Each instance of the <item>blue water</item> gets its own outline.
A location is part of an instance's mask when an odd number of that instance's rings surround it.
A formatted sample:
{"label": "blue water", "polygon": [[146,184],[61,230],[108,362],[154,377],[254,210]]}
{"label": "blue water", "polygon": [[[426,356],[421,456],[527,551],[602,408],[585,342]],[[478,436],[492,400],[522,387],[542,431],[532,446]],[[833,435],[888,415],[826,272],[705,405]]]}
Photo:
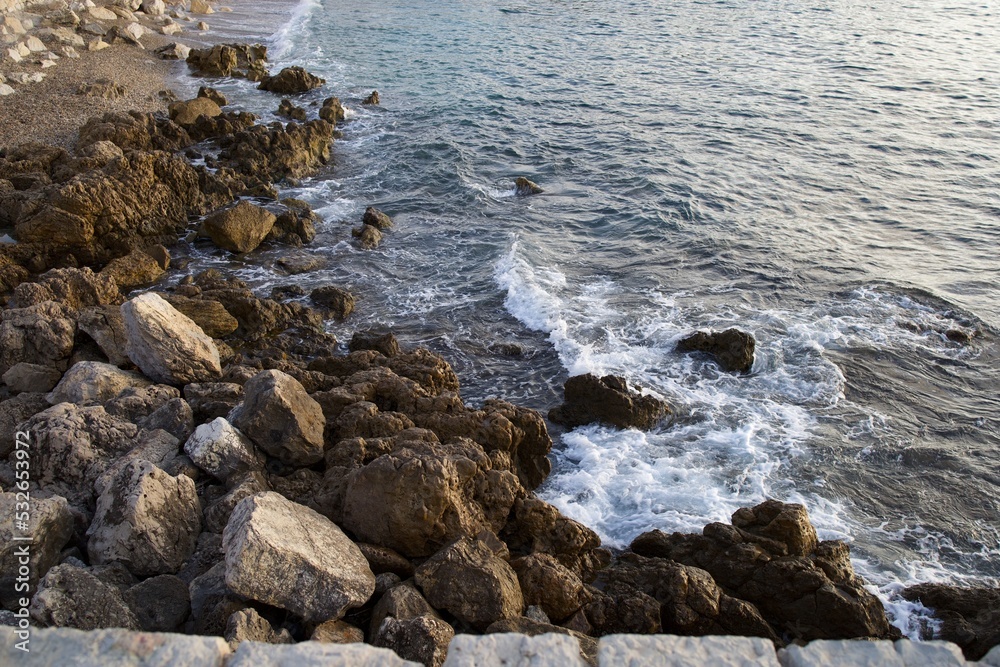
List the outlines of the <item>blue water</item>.
{"label": "blue water", "polygon": [[[367,326],[392,328],[406,343],[430,346],[454,363],[470,403],[496,394],[545,411],[559,402],[564,378],[580,372],[617,373],[671,401],[679,413],[675,425],[646,434],[591,426],[556,434],[555,471],[539,492],[618,547],[648,528],[692,531],[770,496],[805,503],[822,536],[850,540],[856,568],[874,585],[902,628],[911,620],[894,594],[904,584],[922,581],[996,582],[1000,574],[1000,251],[1000,20],[988,4],[954,0],[948,3],[736,1],[395,2],[326,0],[277,11],[271,47],[275,67],[300,64],[328,79],[327,86],[295,100],[303,106],[337,94],[350,109],[332,166],[284,193],[308,199],[324,217],[317,242],[304,252],[323,256],[328,267],[308,275],[284,276],[272,263],[288,250],[263,251],[236,265],[222,255],[198,255],[198,265],[228,264],[264,292],[276,284],[340,284],[358,295],[357,314],[330,329],[344,338]],[[675,341],[696,328],[734,326],[753,332],[759,344],[753,372],[742,378],[719,372],[709,361],[674,353]],[[350,231],[367,205],[377,205],[397,220],[379,251],[363,252],[351,245]],[[219,84],[237,105],[271,118],[278,101],[239,81]],[[541,196],[516,197],[512,179],[524,175],[545,188]],[[381,92],[381,107],[359,104],[373,88]],[[974,335],[966,345],[947,338],[954,329]]]}

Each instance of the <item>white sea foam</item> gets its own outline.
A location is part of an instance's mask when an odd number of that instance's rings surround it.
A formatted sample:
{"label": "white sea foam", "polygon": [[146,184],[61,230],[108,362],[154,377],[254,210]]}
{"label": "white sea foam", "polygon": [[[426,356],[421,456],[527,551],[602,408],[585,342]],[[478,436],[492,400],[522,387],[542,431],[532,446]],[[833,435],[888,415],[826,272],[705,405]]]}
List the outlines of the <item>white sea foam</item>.
{"label": "white sea foam", "polygon": [[295,47],[296,38],[306,31],[310,18],[314,11],[322,7],[322,0],[300,0],[293,10],[292,14],[288,21],[277,30],[270,38],[271,48],[270,58],[275,61],[288,57]]}

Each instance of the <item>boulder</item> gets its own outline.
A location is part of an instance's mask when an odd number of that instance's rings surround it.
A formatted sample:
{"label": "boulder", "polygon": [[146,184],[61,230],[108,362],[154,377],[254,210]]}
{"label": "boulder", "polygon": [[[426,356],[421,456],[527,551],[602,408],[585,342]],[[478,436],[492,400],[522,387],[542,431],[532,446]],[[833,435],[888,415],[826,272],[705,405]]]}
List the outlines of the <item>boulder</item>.
{"label": "boulder", "polygon": [[93,563],[121,562],[138,577],[177,572],[194,550],[201,527],[201,510],[193,480],[185,475],[173,477],[147,461],[136,460],[123,467],[107,485],[98,499],[94,519],[88,531],[88,553]]}
{"label": "boulder", "polygon": [[39,304],[45,301],[56,301],[74,310],[95,306],[114,304],[120,304],[123,300],[117,285],[110,276],[95,273],[89,268],[74,268],[51,269],[40,276],[35,283],[24,282],[14,290],[14,307],[25,307]]}
{"label": "boulder", "polygon": [[354,296],[346,290],[332,285],[315,288],[310,295],[312,301],[326,310],[328,314],[336,319],[341,320],[345,319],[354,310],[355,302]]}
{"label": "boulder", "polygon": [[630,389],[623,378],[609,375],[599,378],[589,373],[568,378],[564,386],[565,403],[549,412],[549,420],[571,428],[595,422],[599,422],[620,428],[635,428],[646,430],[652,428],[670,416],[671,410],[663,401]]}
{"label": "boulder", "polygon": [[32,598],[30,609],[31,617],[39,624],[88,630],[120,627],[134,630],[139,628],[138,620],[123,600],[121,592],[115,587],[105,583],[86,570],[67,564],[52,567],[39,584],[38,590]]}
{"label": "boulder", "polygon": [[545,191],[535,183],[524,177],[519,177],[515,179],[515,191],[517,195],[522,196],[535,195]]}
{"label": "boulder", "polygon": [[131,363],[125,352],[127,344],[127,336],[123,317],[119,306],[105,305],[86,308],[79,311],[77,317],[77,324],[79,331],[90,337],[97,345],[111,364],[121,367]]}
{"label": "boulder", "polygon": [[386,618],[379,627],[372,640],[374,646],[392,649],[401,658],[420,663],[428,667],[439,667],[444,663],[450,643],[455,634],[454,629],[442,619],[426,616],[420,616],[415,618],[403,620],[391,617]]}
{"label": "boulder", "polygon": [[610,552],[602,548],[599,536],[592,530],[580,523],[563,515],[552,505],[533,497],[516,500],[514,507],[514,515],[502,534],[512,550],[523,554],[542,553],[551,555],[566,568],[576,574],[584,581],[592,581],[598,571],[607,566],[612,558]]}
{"label": "boulder", "polygon": [[374,591],[375,578],[359,549],[337,526],[315,511],[292,502],[272,491],[244,499],[236,508],[224,532],[223,544],[226,566],[225,580],[230,589],[240,595],[285,609],[308,620],[319,621],[340,618],[346,610],[364,604]]}
{"label": "boulder", "polygon": [[[496,622],[487,629],[487,636],[480,638],[485,648],[489,637],[509,640],[505,642],[496,642],[501,646],[505,645],[510,648],[502,649],[505,655],[515,655],[519,652],[513,647],[520,643],[521,654],[527,657],[545,646],[546,652],[557,665],[597,665],[598,645],[597,640],[567,628],[533,620],[522,616],[514,619],[504,619]],[[546,641],[532,645],[530,638]]]}
{"label": "boulder", "polygon": [[227,166],[244,175],[276,183],[286,178],[301,178],[315,172],[320,166],[328,163],[334,126],[320,118],[302,123],[290,123],[283,127],[278,124],[268,126],[256,125],[219,138],[220,148],[219,159],[221,166]]}
{"label": "boulder", "polygon": [[67,371],[48,397],[49,402],[53,405],[64,402],[80,404],[102,404],[114,398],[128,387],[147,387],[153,383],[140,374],[128,371],[124,371],[113,365],[94,361],[82,361],[75,364]]}
{"label": "boulder", "polygon": [[71,309],[50,300],[36,305],[0,311],[0,374],[5,373],[15,364],[23,362],[64,369],[73,351],[76,324]]}
{"label": "boulder", "polygon": [[217,246],[238,253],[250,252],[259,246],[270,232],[276,220],[276,216],[266,209],[243,200],[234,207],[215,212],[206,218],[203,224],[204,231]]}
{"label": "boulder", "polygon": [[[226,569],[225,562],[221,561],[216,563],[204,572],[191,580],[189,587],[192,627],[193,631],[199,634],[223,635],[229,619],[233,613],[248,606],[245,600],[235,595],[226,585],[225,576]],[[222,541],[213,541],[213,546],[218,547]],[[211,557],[218,558],[214,552]]]}
{"label": "boulder", "polygon": [[368,207],[364,212],[362,220],[363,224],[372,226],[380,230],[384,230],[392,227],[393,223],[392,219],[386,214],[377,208],[373,207]]}
{"label": "boulder", "polygon": [[363,105],[368,105],[372,106],[380,104],[380,97],[378,91],[372,91],[362,102]]}
{"label": "boulder", "polygon": [[195,418],[198,423],[204,423],[219,417],[225,417],[242,401],[244,392],[242,385],[234,383],[194,383],[184,386],[184,396],[194,412]]}
{"label": "boulder", "polygon": [[361,350],[375,350],[387,357],[391,357],[400,353],[400,346],[398,341],[392,333],[379,333],[371,331],[360,331],[354,333],[348,345],[349,350],[353,352]]}
{"label": "boulder", "polygon": [[369,250],[378,247],[382,240],[382,233],[374,226],[365,224],[358,228],[352,230],[352,236],[357,239],[360,247]]}
{"label": "boulder", "polygon": [[198,426],[184,445],[184,451],[198,467],[224,482],[228,481],[232,476],[251,470],[263,470],[264,464],[263,458],[257,451],[253,443],[223,417],[219,417],[210,422]]}
{"label": "boulder", "polygon": [[967,661],[981,660],[994,647],[1000,644],[1000,590],[993,588],[966,588],[934,583],[923,583],[902,590],[902,596],[908,600],[918,602],[933,610],[933,616],[942,624],[935,638],[959,644]]}
{"label": "boulder", "polygon": [[568,569],[552,556],[544,553],[534,553],[525,557],[516,559],[511,563],[517,575],[524,599],[525,605],[538,605],[548,617],[557,622],[567,619],[581,609],[591,597],[578,575]]}
{"label": "boulder", "polygon": [[358,545],[373,571],[376,575],[384,573],[393,573],[402,578],[412,577],[414,572],[414,566],[409,560],[397,552],[389,548],[363,542],[359,542]]}
{"label": "boulder", "polygon": [[110,262],[101,270],[100,275],[109,277],[123,294],[134,289],[151,285],[159,280],[164,275],[164,268],[151,255],[137,249],[127,255],[115,259]]}
{"label": "boulder", "polygon": [[50,391],[59,381],[62,376],[61,372],[52,367],[22,362],[14,365],[4,373],[2,377],[3,381],[11,391],[16,393],[27,392],[37,393]]}
{"label": "boulder", "polygon": [[[64,498],[57,496],[46,498],[32,498],[25,525],[20,525],[22,508],[18,507],[18,493],[0,493],[0,605],[7,609],[18,609],[21,597],[30,598],[39,580],[59,561],[61,552],[74,534],[74,515]],[[30,537],[30,543],[19,541],[14,538]],[[28,588],[21,588],[24,583]]]}
{"label": "boulder", "polygon": [[346,116],[345,110],[339,99],[335,97],[331,97],[324,100],[321,108],[319,112],[319,117],[327,121],[333,125],[335,125],[339,122],[344,120]]}
{"label": "boulder", "polygon": [[177,576],[165,574],[152,577],[134,585],[124,594],[124,601],[135,615],[142,630],[149,632],[175,632],[187,618],[190,611],[190,595],[188,585]]}
{"label": "boulder", "polygon": [[616,634],[662,634],[661,605],[657,600],[642,591],[627,587],[619,587],[615,592],[611,593],[591,589],[591,599],[584,607],[583,611],[592,636],[604,636]]}
{"label": "boulder", "polygon": [[232,476],[227,483],[228,492],[212,502],[206,493],[204,500],[206,504],[204,514],[206,530],[222,533],[229,521],[235,509],[243,500],[259,493],[271,491],[271,486],[262,471],[246,471]]}
{"label": "boulder", "polygon": [[245,396],[243,402],[233,410],[229,417],[230,422],[253,440],[255,444],[268,454],[290,465],[303,466],[321,461],[323,457],[325,419],[320,405],[308,395],[302,385],[289,374],[276,370],[268,370],[257,374],[244,385]]}
{"label": "boulder", "polygon": [[0,459],[6,459],[15,446],[18,425],[36,414],[51,407],[43,393],[26,392],[0,402]]}
{"label": "boulder", "polygon": [[155,52],[159,55],[161,59],[168,60],[187,60],[191,52],[191,48],[186,45],[176,42],[172,42],[156,49]]}
{"label": "boulder", "polygon": [[147,431],[164,430],[180,442],[186,441],[192,434],[195,429],[193,411],[187,402],[179,398],[172,398],[136,424]]}
{"label": "boulder", "polygon": [[[462,535],[475,535],[485,528],[497,532],[504,525],[516,497],[523,492],[515,475],[503,470],[494,470],[490,457],[475,442],[457,437],[453,442],[443,444],[418,441],[399,442],[393,451],[377,458],[363,467],[352,470],[345,479],[343,522],[360,540],[391,548],[408,557],[428,556]],[[420,508],[419,516],[414,514],[412,507]]]}
{"label": "boulder", "polygon": [[260,83],[258,87],[260,89],[285,95],[303,93],[323,85],[326,81],[310,73],[301,67],[295,66],[282,69],[277,75],[265,77]]}
{"label": "boulder", "polygon": [[200,75],[223,77],[232,76],[247,78],[252,81],[258,81],[266,76],[267,47],[259,44],[252,45],[233,43],[217,45],[203,49],[192,49],[187,59],[188,66]]}
{"label": "boulder", "polygon": [[746,373],[750,372],[754,360],[755,340],[752,335],[735,328],[731,328],[721,332],[711,332],[699,331],[677,342],[677,350],[681,352],[703,352],[712,356],[723,370],[733,372]]}
{"label": "boulder", "polygon": [[211,381],[221,376],[219,353],[213,341],[190,319],[179,312],[159,296],[153,293],[146,293],[134,298],[121,306],[128,341],[126,351],[131,360],[149,377],[158,382],[174,385],[183,385],[193,382]]}
{"label": "boulder", "polygon": [[359,628],[341,620],[325,621],[315,627],[309,639],[314,642],[343,644],[352,643],[364,643],[364,632]]}
{"label": "boulder", "polygon": [[202,97],[210,99],[220,107],[226,106],[228,102],[227,98],[219,91],[213,88],[205,86],[200,86],[198,93],[198,97]]}
{"label": "boulder", "polygon": [[163,16],[166,12],[166,8],[163,0],[143,0],[141,7],[143,12],[150,16]]}
{"label": "boulder", "polygon": [[307,116],[304,108],[295,105],[287,98],[282,100],[278,107],[277,114],[288,118],[292,120],[301,121],[305,121]]}
{"label": "boulder", "polygon": [[507,562],[497,554],[492,546],[485,541],[463,537],[432,556],[416,569],[415,580],[433,607],[446,610],[456,618],[481,631],[498,620],[519,617],[524,609],[524,602],[516,574]]}
{"label": "boulder", "polygon": [[287,630],[282,629],[280,633],[275,631],[272,625],[253,608],[246,608],[234,612],[228,619],[224,636],[233,651],[241,642],[250,641],[272,644],[291,644],[295,642]]}
{"label": "boulder", "polygon": [[398,584],[386,591],[372,609],[369,630],[370,636],[375,637],[383,622],[388,616],[400,620],[407,620],[423,616],[438,618],[441,617],[411,581]]}
{"label": "boulder", "polygon": [[191,298],[174,294],[167,294],[162,297],[175,308],[193,321],[209,336],[213,338],[222,338],[236,331],[239,326],[239,321],[231,315],[222,303],[213,299]]}

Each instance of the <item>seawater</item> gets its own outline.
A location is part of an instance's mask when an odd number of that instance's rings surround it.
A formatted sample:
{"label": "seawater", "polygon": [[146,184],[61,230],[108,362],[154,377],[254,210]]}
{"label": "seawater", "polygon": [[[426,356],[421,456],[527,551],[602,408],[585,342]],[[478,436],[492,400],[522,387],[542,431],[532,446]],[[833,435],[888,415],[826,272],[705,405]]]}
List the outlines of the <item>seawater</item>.
{"label": "seawater", "polygon": [[[675,423],[648,433],[593,425],[555,434],[554,471],[539,493],[619,548],[647,529],[694,531],[768,497],[804,503],[823,538],[850,541],[855,567],[881,596],[899,628],[916,636],[920,609],[897,598],[903,585],[926,581],[997,585],[1000,570],[1000,143],[1000,20],[989,4],[957,0],[906,5],[888,0],[809,2],[732,0],[685,2],[566,0],[547,3],[308,0],[220,18],[226,36],[269,32],[273,68],[299,64],[328,79],[325,87],[294,99],[305,107],[337,94],[349,109],[331,166],[282,194],[306,198],[324,218],[316,243],[302,251],[327,260],[319,272],[287,277],[273,263],[289,249],[264,250],[238,262],[207,247],[193,248],[194,267],[225,266],[264,293],[277,284],[340,284],[358,295],[357,313],[329,329],[346,340],[355,329],[390,328],[407,344],[429,346],[454,363],[469,403],[496,395],[545,411],[559,402],[565,377],[585,372],[618,374],[675,405]],[[676,341],[697,328],[750,330],[759,342],[753,371],[745,377],[721,373],[711,361],[674,352]],[[350,231],[368,204],[382,208],[397,221],[380,249],[364,253],[351,244]],[[235,105],[273,121],[278,100],[238,81],[217,82]],[[541,196],[517,197],[512,184],[523,175],[545,188]],[[373,88],[382,94],[380,107],[360,104]],[[971,343],[953,341],[954,331],[972,334]]]}

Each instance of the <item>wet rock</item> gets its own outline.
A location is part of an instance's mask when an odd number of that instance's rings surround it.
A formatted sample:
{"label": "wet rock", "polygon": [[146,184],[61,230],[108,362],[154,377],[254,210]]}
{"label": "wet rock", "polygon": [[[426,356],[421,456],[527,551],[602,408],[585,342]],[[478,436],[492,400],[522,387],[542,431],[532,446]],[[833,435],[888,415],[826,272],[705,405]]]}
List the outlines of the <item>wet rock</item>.
{"label": "wet rock", "polygon": [[345,319],[354,310],[355,302],[354,296],[348,291],[332,285],[315,288],[309,295],[312,301],[326,310],[328,314],[336,319],[341,320]]}
{"label": "wet rock", "polygon": [[47,398],[52,405],[65,402],[80,404],[102,404],[114,398],[125,389],[129,387],[148,387],[152,382],[138,373],[124,371],[113,365],[94,361],[83,361],[75,364],[67,371]]}
{"label": "wet rock", "polygon": [[137,288],[151,285],[158,281],[164,274],[164,269],[151,255],[139,250],[134,250],[128,255],[114,259],[101,270],[100,275],[109,277],[123,294]]}
{"label": "wet rock", "polygon": [[407,620],[423,616],[435,618],[440,618],[439,614],[430,604],[412,582],[407,581],[389,589],[379,600],[372,610],[369,631],[370,636],[375,637],[384,620],[389,617],[401,620]]}
{"label": "wet rock", "polygon": [[234,612],[228,619],[224,636],[233,650],[243,641],[251,641],[272,644],[288,644],[295,643],[288,631],[283,629],[280,633],[275,631],[272,625],[253,608],[246,608]]}
{"label": "wet rock", "polygon": [[220,107],[226,106],[228,102],[225,96],[217,90],[210,87],[200,86],[197,97],[210,99]]}
{"label": "wet rock", "polygon": [[307,394],[301,383],[286,373],[276,370],[260,372],[244,385],[245,399],[229,416],[229,421],[253,440],[255,444],[268,454],[290,465],[303,466],[318,462],[323,459],[325,417],[319,404]]}
{"label": "wet rock", "polygon": [[967,661],[981,660],[994,647],[1000,644],[1000,590],[987,588],[963,588],[943,584],[925,583],[903,589],[902,596],[907,600],[920,602],[933,610],[933,616],[941,622],[940,633],[934,638],[959,644]]}
{"label": "wet rock", "polygon": [[609,375],[599,378],[591,374],[569,377],[564,386],[565,403],[549,412],[549,419],[570,428],[596,422],[600,422],[623,429],[630,428],[648,430],[670,416],[671,410],[665,403],[653,397],[631,390],[623,378]]}
{"label": "wet rock", "polygon": [[201,527],[201,512],[194,483],[187,475],[172,477],[147,461],[137,460],[123,467],[102,492],[98,500],[93,522],[88,530],[88,551],[91,561],[98,564],[120,562],[139,577],[176,572],[194,550]]}
{"label": "wet rock", "polygon": [[345,119],[345,110],[339,99],[335,97],[331,97],[324,100],[321,108],[319,112],[319,117],[329,122],[334,126]]}
{"label": "wet rock", "polygon": [[362,220],[363,224],[373,226],[381,231],[389,228],[393,226],[393,221],[389,216],[380,210],[374,207],[368,207],[365,211]]}
{"label": "wet rock", "polygon": [[380,99],[378,91],[372,91],[362,102],[362,104],[367,105],[380,105]]}
{"label": "wet rock", "polygon": [[212,340],[190,319],[179,312],[159,296],[153,293],[145,293],[123,304],[121,308],[128,339],[126,350],[131,360],[149,377],[158,382],[175,385],[209,381],[221,377],[221,369],[218,350]]}
{"label": "wet rock", "polygon": [[755,340],[752,335],[735,328],[731,328],[721,332],[711,332],[699,331],[679,341],[676,349],[681,352],[703,352],[712,356],[723,370],[734,372],[747,373],[751,370],[754,358]]}
{"label": "wet rock", "polygon": [[382,240],[382,233],[374,226],[365,224],[358,228],[352,230],[352,236],[357,239],[360,247],[369,250],[378,247]]}
{"label": "wet rock", "polygon": [[331,621],[327,621],[317,625],[310,637],[310,640],[323,643],[335,643],[339,644],[356,643],[360,643],[364,642],[364,632],[359,628],[341,620],[335,620]]}
{"label": "wet rock", "polygon": [[282,69],[277,75],[265,77],[259,84],[258,89],[285,95],[303,93],[323,85],[326,81],[310,73],[301,67],[295,66]]}
{"label": "wet rock", "polygon": [[559,622],[567,619],[579,610],[590,599],[590,595],[579,577],[548,554],[537,553],[514,560],[511,564],[517,574],[525,603],[529,605],[538,605],[550,619]]}
{"label": "wet rock", "polygon": [[[314,239],[316,234],[315,223],[321,219],[316,215],[305,201],[289,198],[285,198],[280,201],[288,209],[279,215],[269,236],[270,240],[284,243],[288,245],[298,246],[311,243]],[[315,258],[321,260],[325,258]],[[279,264],[283,263],[279,260]]]}
{"label": "wet rock", "polygon": [[0,311],[0,373],[5,373],[15,364],[23,362],[64,369],[73,351],[76,324],[69,308],[51,301],[47,301],[36,305]]}
{"label": "wet rock", "polygon": [[187,584],[175,575],[164,574],[147,579],[131,587],[124,595],[124,601],[134,613],[142,630],[149,632],[175,632],[186,619],[190,611],[190,596]]}
{"label": "wet rock", "polygon": [[270,232],[276,220],[276,216],[268,210],[244,200],[240,202],[234,207],[215,212],[206,218],[203,224],[204,231],[217,246],[238,253],[250,252],[260,245]]}
{"label": "wet rock", "polygon": [[58,565],[49,570],[39,585],[39,589],[32,599],[30,610],[32,618],[43,625],[89,630],[118,627],[130,629],[139,629],[139,622],[125,603],[119,590],[113,586],[104,583],[84,569],[70,565]]}
{"label": "wet rock", "polygon": [[242,501],[236,508],[224,533],[224,548],[226,555],[226,582],[230,589],[243,596],[286,609],[308,620],[338,619],[347,609],[364,605],[374,590],[375,578],[361,552],[336,525],[314,511],[291,502],[276,493],[263,493]]}
{"label": "wet rock", "polygon": [[14,365],[3,374],[2,379],[11,391],[19,393],[24,392],[48,392],[57,384],[62,376],[61,372],[51,367],[21,362]]}
{"label": "wet rock", "polygon": [[184,445],[184,450],[196,465],[218,479],[225,482],[233,476],[244,472],[263,469],[264,461],[251,441],[221,416],[208,423],[198,426]]}
{"label": "wet rock", "polygon": [[379,647],[390,648],[401,658],[421,663],[427,667],[439,667],[444,663],[450,642],[455,634],[454,629],[443,620],[426,616],[421,616],[412,619],[402,620],[391,617],[385,619],[375,633],[372,644]]}
{"label": "wet rock", "polygon": [[168,110],[170,119],[183,127],[194,124],[197,119],[201,116],[214,117],[222,113],[221,107],[208,97],[198,97],[191,100],[175,102],[169,105]]}
{"label": "wet rock", "polygon": [[592,581],[596,572],[607,566],[612,558],[610,552],[600,547],[600,539],[595,532],[582,524],[561,514],[555,507],[534,497],[529,497],[515,501],[513,520],[509,522],[502,535],[512,549],[519,553],[544,553],[552,555],[565,567],[578,575],[584,581]]}
{"label": "wet rock", "polygon": [[482,631],[495,621],[520,617],[524,607],[524,602],[515,572],[506,561],[499,557],[485,541],[463,537],[432,556],[416,570],[415,581],[434,608],[446,610],[458,619]]}
{"label": "wet rock", "polygon": [[351,352],[355,352],[361,350],[375,350],[387,357],[392,357],[400,353],[400,346],[395,336],[391,333],[381,333],[370,331],[360,331],[354,333],[350,341],[348,346]]}
{"label": "wet rock", "polygon": [[[485,528],[498,532],[506,521],[509,511],[521,489],[514,475],[506,471],[494,470],[492,461],[478,445],[469,440],[457,439],[446,444],[412,441],[398,443],[396,449],[349,473],[345,481],[343,522],[360,540],[391,548],[409,557],[428,556],[460,536],[477,534]],[[420,516],[412,514],[411,507],[421,507]]]}
{"label": "wet rock", "polygon": [[194,383],[184,386],[184,396],[192,408],[197,422],[204,423],[213,419],[227,416],[243,399],[243,386],[233,383]]}
{"label": "wet rock", "polygon": [[219,155],[220,163],[248,176],[252,176],[276,183],[285,178],[301,178],[310,174],[330,160],[330,145],[333,138],[333,126],[324,120],[318,119],[301,123],[291,123],[283,127],[279,123],[268,126],[256,125],[219,139],[221,150]]}
{"label": "wet rock", "polygon": [[[60,553],[72,537],[74,530],[74,515],[64,498],[57,496],[41,499],[32,497],[26,525],[19,525],[23,508],[18,507],[20,499],[16,493],[0,493],[0,571],[0,605],[8,609],[20,609],[19,601],[23,597],[30,598],[38,582],[60,559]],[[31,537],[30,546],[26,549],[27,544],[14,538]],[[26,583],[28,588],[21,588]]]}
{"label": "wet rock", "polygon": [[541,193],[545,191],[535,183],[524,177],[519,177],[515,179],[515,191],[517,195],[522,196],[533,195]]}
{"label": "wet rock", "polygon": [[775,500],[769,500],[751,508],[741,508],[732,515],[732,524],[746,533],[782,543],[789,556],[807,556],[815,551],[819,542],[815,529],[809,520],[806,509],[803,505],[783,503]]}
{"label": "wet rock", "polygon": [[258,44],[253,45],[241,44],[224,44],[202,49],[192,49],[187,58],[188,66],[198,74],[209,76],[225,77],[230,76],[244,77],[252,81],[259,81],[267,75],[266,69],[267,51],[266,47]]}
{"label": "wet rock", "polygon": [[297,121],[306,121],[306,112],[304,108],[295,105],[287,98],[282,100],[278,107],[277,114]]}

